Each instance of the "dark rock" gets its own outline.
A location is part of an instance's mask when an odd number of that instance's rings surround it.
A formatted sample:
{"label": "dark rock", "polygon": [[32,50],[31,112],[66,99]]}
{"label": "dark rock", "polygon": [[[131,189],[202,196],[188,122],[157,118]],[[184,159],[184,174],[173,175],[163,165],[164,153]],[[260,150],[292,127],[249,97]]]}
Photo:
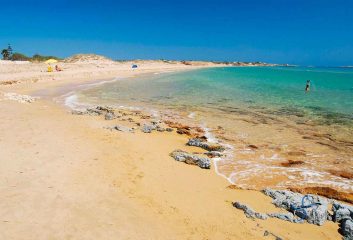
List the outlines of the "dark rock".
{"label": "dark rock", "polygon": [[162,132],[166,131],[166,129],[157,125],[156,130],[160,132]]}
{"label": "dark rock", "polygon": [[161,122],[159,121],[151,121],[151,124],[153,125],[157,125]]}
{"label": "dark rock", "polygon": [[179,134],[183,134],[190,135],[190,130],[185,129],[181,128],[178,128],[176,132]]}
{"label": "dark rock", "polygon": [[348,218],[353,219],[353,207],[336,201],[334,201],[332,205],[333,216],[333,220],[336,222],[340,222],[341,220],[346,219]]}
{"label": "dark rock", "polygon": [[105,120],[112,120],[116,117],[115,116],[113,112],[109,112],[105,114]]}
{"label": "dark rock", "polygon": [[266,189],[262,192],[274,199],[272,203],[278,207],[283,208],[289,211],[303,219],[307,220],[310,223],[318,225],[323,225],[327,219],[328,213],[328,201],[321,197],[314,195],[305,195],[309,197],[304,198],[304,206],[302,206],[304,195],[285,190],[278,190]]}
{"label": "dark rock", "polygon": [[257,149],[259,148],[255,145],[251,144],[249,145],[248,146],[248,147],[253,149]]}
{"label": "dark rock", "polygon": [[145,123],[141,129],[142,132],[147,133],[151,133],[153,129],[154,130],[155,130],[155,126],[147,125]]}
{"label": "dark rock", "polygon": [[201,168],[208,169],[210,169],[211,165],[210,160],[209,158],[201,157],[197,155],[188,153],[184,151],[180,150],[175,150],[169,155],[172,157],[176,160],[182,162],[184,162],[188,164],[197,165]]}
{"label": "dark rock", "polygon": [[96,107],[87,108],[86,112],[85,114],[93,116],[97,116],[105,114],[110,112],[113,113],[113,109],[109,107],[100,106],[96,106]]}
{"label": "dark rock", "polygon": [[218,144],[213,144],[205,142],[198,138],[193,138],[188,141],[187,145],[192,146],[194,146],[202,148],[208,151],[224,151],[225,149],[224,147]]}
{"label": "dark rock", "polygon": [[239,202],[234,202],[233,205],[235,208],[243,210],[245,215],[249,218],[255,218],[264,220],[268,218],[268,216],[267,214],[263,214],[256,212],[251,208],[244,204],[242,204]]}
{"label": "dark rock", "polygon": [[341,224],[340,227],[340,232],[343,236],[343,239],[346,240],[353,240],[353,220],[351,219],[344,219]]}
{"label": "dark rock", "polygon": [[266,230],[265,229],[264,236],[272,236],[276,239],[274,240],[281,240],[283,239],[274,234]]}
{"label": "dark rock", "polygon": [[166,128],[167,133],[168,132],[172,132],[174,130],[171,128]]}

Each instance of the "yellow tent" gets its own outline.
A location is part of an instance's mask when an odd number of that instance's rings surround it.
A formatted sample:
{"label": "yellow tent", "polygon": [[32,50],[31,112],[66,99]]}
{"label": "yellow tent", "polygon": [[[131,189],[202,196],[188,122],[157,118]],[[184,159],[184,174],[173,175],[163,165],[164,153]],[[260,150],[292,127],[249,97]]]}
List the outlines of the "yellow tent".
{"label": "yellow tent", "polygon": [[55,63],[59,62],[55,59],[47,59],[49,60],[46,61],[44,62],[49,64],[50,63]]}

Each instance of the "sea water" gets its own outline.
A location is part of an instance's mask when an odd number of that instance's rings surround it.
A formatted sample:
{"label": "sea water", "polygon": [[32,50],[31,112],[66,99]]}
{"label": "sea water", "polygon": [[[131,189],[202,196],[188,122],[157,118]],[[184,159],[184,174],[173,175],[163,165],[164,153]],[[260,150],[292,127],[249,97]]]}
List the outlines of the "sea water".
{"label": "sea water", "polygon": [[[223,68],[211,68],[175,73],[161,74],[116,81],[84,90],[78,93],[79,100],[95,104],[106,104],[118,106],[139,107],[157,112],[168,111],[197,123],[206,128],[222,143],[232,146],[231,152],[217,163],[216,169],[231,182],[245,188],[262,188],[268,186],[285,187],[303,185],[328,186],[347,191],[353,191],[353,181],[348,175],[353,172],[353,69],[345,68],[277,67],[225,67]],[[304,91],[308,79],[311,83],[309,92]]]}

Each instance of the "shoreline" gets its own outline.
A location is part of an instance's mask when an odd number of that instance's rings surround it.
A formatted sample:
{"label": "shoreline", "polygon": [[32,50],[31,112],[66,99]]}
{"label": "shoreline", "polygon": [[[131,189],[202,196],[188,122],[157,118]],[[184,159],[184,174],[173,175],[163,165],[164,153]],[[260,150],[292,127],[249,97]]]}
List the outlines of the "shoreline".
{"label": "shoreline", "polygon": [[[253,220],[244,216],[243,212],[234,208],[231,203],[236,200],[252,205],[259,212],[278,211],[271,203],[271,199],[257,191],[230,189],[229,184],[212,170],[205,170],[175,161],[168,154],[178,148],[191,152],[200,152],[200,148],[185,146],[188,137],[174,133],[156,133],[146,134],[138,132],[132,134],[104,129],[108,122],[98,116],[75,116],[49,99],[42,98],[31,104],[22,104],[14,101],[4,100],[0,101],[3,122],[0,126],[3,133],[0,155],[12,162],[3,162],[1,173],[7,180],[1,191],[1,203],[0,212],[4,221],[0,224],[1,236],[10,239],[22,239],[24,234],[30,239],[45,239],[52,237],[59,239],[70,237],[77,239],[114,239],[118,238],[129,239],[235,239],[264,239],[264,230],[286,239],[340,239],[337,224],[326,222],[324,228],[306,223],[302,224],[294,224],[276,219],[260,220]],[[43,88],[50,91],[74,80],[66,79],[63,84],[56,82],[36,83],[25,88],[16,85],[0,89],[6,91],[11,90],[25,95]],[[14,136],[15,131],[19,136]]]}
{"label": "shoreline", "polygon": [[[345,174],[344,172],[340,173],[336,173],[336,175],[330,176],[331,172],[324,171],[323,169],[316,169],[308,164],[304,164],[302,157],[306,154],[308,159],[310,155],[316,157],[315,152],[305,152],[305,150],[299,149],[300,150],[292,149],[290,152],[288,149],[289,154],[294,154],[286,156],[286,153],[278,151],[269,156],[270,160],[277,161],[274,166],[268,166],[275,171],[287,171],[300,176],[300,174],[305,175],[313,175],[312,177],[304,176],[308,178],[300,182],[300,187],[294,184],[294,180],[289,178],[287,184],[283,184],[273,185],[269,182],[265,183],[265,185],[261,183],[257,186],[256,185],[250,186],[245,182],[243,185],[237,184],[239,188],[240,187],[247,189],[261,190],[269,186],[274,188],[285,189],[297,189],[297,191],[310,193],[313,194],[313,189],[316,188],[315,192],[316,191],[324,194],[321,190],[326,187],[332,190],[337,190],[338,192],[334,194],[328,194],[323,196],[330,197],[335,197],[341,200],[345,201],[352,202],[351,188],[349,184],[349,179],[337,179],[337,177],[341,177],[337,174]],[[235,142],[234,139],[228,139],[230,142],[222,134],[217,131],[217,126],[213,125],[213,126],[208,126],[207,118],[202,120],[197,117],[203,112],[193,109],[196,111],[191,110],[191,112],[188,111],[180,112],[179,109],[165,108],[164,109],[162,105],[144,104],[141,101],[140,104],[133,104],[136,102],[132,101],[130,105],[130,103],[125,101],[124,106],[119,104],[115,105],[111,104],[107,101],[103,103],[94,100],[92,103],[93,105],[97,104],[101,104],[113,107],[129,108],[142,110],[150,113],[153,112],[161,116],[165,120],[177,121],[180,124],[188,125],[189,120],[194,124],[199,127],[203,128],[208,141],[210,140],[210,137],[207,137],[207,132],[206,130],[210,127],[213,132],[217,138],[217,142],[220,142],[229,146],[231,142],[232,146],[239,148],[243,142]],[[233,153],[238,156],[237,160],[241,154],[245,151],[244,157],[250,157],[245,155],[248,152],[259,155],[261,152],[261,148],[264,143],[248,141],[247,144],[251,147],[247,147],[246,151],[238,150]],[[224,172],[224,166],[222,173],[216,169],[217,174],[225,178],[232,184],[236,184],[236,177],[232,172],[230,175]],[[296,131],[304,130],[292,125],[288,122],[281,127],[288,128],[292,128]],[[316,175],[326,176],[326,180],[323,182],[324,179],[315,178]],[[222,163],[219,165],[225,165],[226,159],[232,158],[230,156],[225,159],[220,159]],[[301,134],[300,137],[309,138],[310,134],[309,133],[305,135]],[[150,75],[144,81],[148,82]],[[229,152],[225,155],[230,155],[231,151],[227,151]],[[342,193],[342,197],[337,197],[341,193]],[[221,124],[218,126],[223,127],[225,126]],[[224,128],[223,129],[226,133],[229,129],[224,130]],[[235,121],[236,125],[240,123]],[[253,132],[253,135],[256,135],[256,132]],[[311,183],[305,183],[306,180]],[[169,116],[173,115],[174,119]],[[300,156],[292,156],[296,154]],[[252,164],[256,164],[255,160]],[[267,116],[263,115],[264,119]],[[284,161],[289,158],[289,161]],[[300,166],[301,163],[305,166]],[[286,118],[281,120],[287,120]],[[306,163],[310,163],[310,159],[309,161]],[[336,179],[337,183],[334,182]],[[255,183],[257,181],[254,179]],[[294,164],[298,163],[298,165]],[[345,196],[349,196],[348,198]],[[139,102],[138,100],[135,101]],[[321,135],[325,136],[324,134]],[[258,152],[259,154],[255,153]],[[228,163],[232,164],[231,162]],[[255,121],[257,120],[253,119]]]}

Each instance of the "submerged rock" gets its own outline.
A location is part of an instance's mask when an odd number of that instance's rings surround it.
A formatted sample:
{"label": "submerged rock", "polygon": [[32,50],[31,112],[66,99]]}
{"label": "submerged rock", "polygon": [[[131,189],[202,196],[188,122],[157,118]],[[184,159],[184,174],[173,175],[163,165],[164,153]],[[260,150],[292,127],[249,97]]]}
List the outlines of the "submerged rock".
{"label": "submerged rock", "polygon": [[214,157],[221,157],[222,155],[222,153],[218,151],[211,151],[209,152],[203,153],[209,157],[213,158]]}
{"label": "submerged rock", "polygon": [[180,150],[175,150],[169,155],[172,157],[176,160],[182,162],[184,162],[188,164],[197,165],[201,168],[208,169],[210,169],[211,166],[210,159],[205,157],[201,157],[197,155],[188,153],[184,151]]}
{"label": "submerged rock", "polygon": [[187,145],[192,146],[194,146],[202,148],[208,151],[224,151],[225,149],[224,147],[218,144],[213,144],[200,140],[202,139],[196,138],[192,138],[191,140],[190,138],[187,144]]}

